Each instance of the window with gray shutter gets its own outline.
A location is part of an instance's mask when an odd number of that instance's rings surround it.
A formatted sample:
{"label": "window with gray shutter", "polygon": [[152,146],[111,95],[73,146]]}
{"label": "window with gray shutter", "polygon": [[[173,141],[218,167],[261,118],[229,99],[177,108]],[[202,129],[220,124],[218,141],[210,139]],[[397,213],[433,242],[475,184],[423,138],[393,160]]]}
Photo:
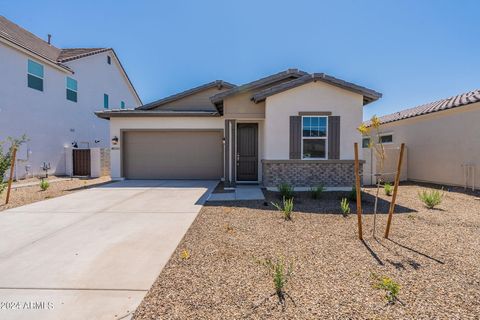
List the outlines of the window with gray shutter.
{"label": "window with gray shutter", "polygon": [[301,145],[302,141],[301,134],[301,127],[302,117],[300,116],[290,116],[290,143],[289,141],[290,150],[289,148],[290,154],[290,159],[301,159]]}
{"label": "window with gray shutter", "polygon": [[331,159],[340,159],[340,116],[329,116],[328,119],[328,158]]}

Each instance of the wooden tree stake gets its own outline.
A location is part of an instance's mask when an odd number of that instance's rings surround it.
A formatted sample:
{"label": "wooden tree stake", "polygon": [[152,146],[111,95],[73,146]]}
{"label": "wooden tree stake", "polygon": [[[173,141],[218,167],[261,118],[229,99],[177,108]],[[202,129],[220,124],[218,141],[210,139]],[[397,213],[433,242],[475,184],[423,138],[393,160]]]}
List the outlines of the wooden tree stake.
{"label": "wooden tree stake", "polygon": [[397,194],[398,186],[400,181],[400,177],[402,164],[403,157],[405,144],[403,142],[401,145],[400,152],[395,180],[394,185],[394,189],[392,197],[392,200],[390,204],[389,212],[386,229],[384,237],[387,238],[389,237],[389,233],[392,219],[395,207],[395,203]]}
{"label": "wooden tree stake", "polygon": [[362,215],[361,194],[360,176],[359,167],[358,145],[358,144],[359,143],[355,143],[354,145],[355,161],[355,166],[356,188],[356,199],[357,207],[358,231],[358,236],[360,240],[363,240],[362,221]]}
{"label": "wooden tree stake", "polygon": [[16,152],[17,150],[15,146],[14,145],[12,152],[12,157],[10,169],[10,173],[8,183],[7,191],[6,200],[5,204],[8,204],[10,196],[11,186],[13,178],[14,168],[16,156]]}

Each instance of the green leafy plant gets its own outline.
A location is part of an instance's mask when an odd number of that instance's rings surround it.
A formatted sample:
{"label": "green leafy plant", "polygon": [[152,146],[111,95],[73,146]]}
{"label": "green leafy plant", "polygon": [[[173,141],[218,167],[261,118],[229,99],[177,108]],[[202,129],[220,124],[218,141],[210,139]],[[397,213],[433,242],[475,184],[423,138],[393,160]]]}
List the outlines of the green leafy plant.
{"label": "green leafy plant", "polygon": [[285,298],[288,296],[291,300],[291,298],[285,290],[285,288],[289,280],[293,273],[293,263],[287,263],[284,258],[279,258],[273,259],[267,258],[267,259],[258,261],[259,264],[267,268],[268,274],[272,279],[275,291],[273,295],[277,295],[279,302],[284,309],[285,305]]}
{"label": "green leafy plant", "polygon": [[424,191],[418,193],[420,200],[424,203],[427,208],[432,209],[436,206],[440,204],[441,204],[442,201],[444,196],[443,190],[443,188],[441,193],[439,190],[422,190]]}
{"label": "green leafy plant", "polygon": [[290,184],[286,183],[283,183],[278,186],[278,191],[279,191],[282,198],[284,198],[288,199],[293,198],[294,194],[294,189]]}
{"label": "green leafy plant", "polygon": [[283,213],[283,216],[285,220],[291,221],[292,219],[292,215],[294,204],[294,200],[295,199],[291,198],[288,199],[284,197],[283,200],[283,204],[279,204],[272,202],[272,205],[276,208]]}
{"label": "green leafy plant", "polygon": [[44,179],[42,179],[40,183],[40,187],[42,191],[46,191],[49,187],[50,185],[48,181]]}
{"label": "green leafy plant", "polygon": [[374,276],[377,282],[373,285],[377,289],[385,290],[386,293],[385,298],[387,300],[389,304],[393,304],[398,300],[398,296],[400,292],[401,286],[389,277],[379,277],[375,275]]}
{"label": "green leafy plant", "polygon": [[349,213],[350,215],[350,207],[349,202],[347,198],[342,198],[341,203],[340,203],[343,216],[345,216],[346,217]]}
{"label": "green leafy plant", "polygon": [[0,181],[0,194],[6,189],[7,185],[8,184],[2,181]]}
{"label": "green leafy plant", "polygon": [[322,185],[320,185],[316,187],[313,187],[310,189],[312,198],[314,199],[318,199],[321,198],[322,195],[325,190],[324,186]]}
{"label": "green leafy plant", "polygon": [[384,191],[387,196],[391,196],[393,192],[393,186],[389,183],[385,183],[384,186]]}
{"label": "green leafy plant", "polygon": [[28,140],[25,134],[19,138],[8,137],[7,140],[10,144],[10,146],[7,151],[4,151],[3,146],[5,143],[4,141],[0,141],[0,195],[4,191],[7,185],[4,181],[5,175],[10,167],[12,159],[14,147],[17,149]]}

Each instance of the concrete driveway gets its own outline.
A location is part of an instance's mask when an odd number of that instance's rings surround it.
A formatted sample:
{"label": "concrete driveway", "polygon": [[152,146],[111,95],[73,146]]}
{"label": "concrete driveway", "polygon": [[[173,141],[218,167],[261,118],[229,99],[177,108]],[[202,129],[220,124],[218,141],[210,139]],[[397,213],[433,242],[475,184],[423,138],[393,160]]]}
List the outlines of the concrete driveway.
{"label": "concrete driveway", "polygon": [[0,213],[0,319],[128,319],[136,308],[158,275],[217,183],[216,181],[131,181],[118,182],[17,208],[8,210]]}

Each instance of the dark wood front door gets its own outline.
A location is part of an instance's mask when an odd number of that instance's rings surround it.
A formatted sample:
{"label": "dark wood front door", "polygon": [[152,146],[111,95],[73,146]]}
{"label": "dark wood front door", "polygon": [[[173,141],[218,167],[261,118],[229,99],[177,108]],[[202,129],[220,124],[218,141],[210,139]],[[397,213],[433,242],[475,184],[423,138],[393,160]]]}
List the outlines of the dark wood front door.
{"label": "dark wood front door", "polygon": [[258,181],[258,125],[255,123],[239,123],[237,127],[237,181]]}

